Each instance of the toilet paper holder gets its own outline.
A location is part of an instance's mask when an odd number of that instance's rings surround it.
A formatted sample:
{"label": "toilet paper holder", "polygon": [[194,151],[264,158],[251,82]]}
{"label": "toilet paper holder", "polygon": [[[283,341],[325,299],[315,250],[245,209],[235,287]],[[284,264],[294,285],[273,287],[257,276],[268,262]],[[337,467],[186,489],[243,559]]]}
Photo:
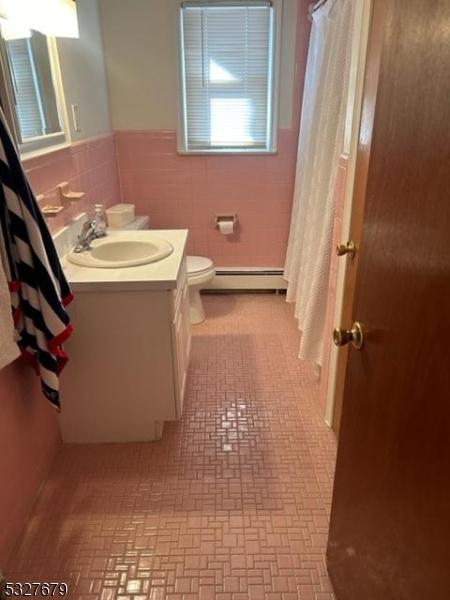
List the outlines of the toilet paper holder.
{"label": "toilet paper holder", "polygon": [[219,224],[222,222],[232,221],[234,226],[236,225],[237,221],[237,214],[219,214],[215,216],[215,225],[218,230],[219,228]]}

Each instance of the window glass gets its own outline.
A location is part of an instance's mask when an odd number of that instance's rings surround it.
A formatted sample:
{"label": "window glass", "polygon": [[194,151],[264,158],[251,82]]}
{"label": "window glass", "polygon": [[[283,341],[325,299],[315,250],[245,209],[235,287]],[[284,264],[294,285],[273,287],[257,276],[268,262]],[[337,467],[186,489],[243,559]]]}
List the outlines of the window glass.
{"label": "window glass", "polygon": [[181,9],[180,22],[180,32],[182,88],[182,150],[189,152],[228,151],[274,151],[273,131],[274,127],[274,84],[275,46],[274,7],[272,2],[252,2],[184,2]]}

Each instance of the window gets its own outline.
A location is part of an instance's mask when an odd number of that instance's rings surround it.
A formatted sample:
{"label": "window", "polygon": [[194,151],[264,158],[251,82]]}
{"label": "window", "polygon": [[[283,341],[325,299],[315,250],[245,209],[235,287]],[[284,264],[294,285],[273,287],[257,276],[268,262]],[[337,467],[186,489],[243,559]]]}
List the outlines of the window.
{"label": "window", "polygon": [[56,66],[56,46],[54,42],[38,31],[29,31],[28,37],[16,37],[3,40],[2,52],[4,68],[4,80],[3,91],[7,98],[10,115],[13,125],[13,129],[20,149],[22,153],[34,151],[65,143],[66,139],[63,123],[60,98],[57,91],[59,87],[55,84]]}
{"label": "window", "polygon": [[182,107],[182,115],[179,134],[179,151],[188,153],[225,152],[274,152],[276,143],[276,92],[278,32],[280,17],[276,10],[277,2],[251,0],[243,1],[228,0],[200,2],[192,1],[182,2],[180,10],[180,48]]}

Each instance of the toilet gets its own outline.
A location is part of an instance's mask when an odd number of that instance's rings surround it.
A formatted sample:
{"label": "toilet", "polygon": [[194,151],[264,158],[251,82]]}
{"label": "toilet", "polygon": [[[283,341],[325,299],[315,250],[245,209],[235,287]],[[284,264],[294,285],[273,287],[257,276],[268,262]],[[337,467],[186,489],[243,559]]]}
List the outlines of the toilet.
{"label": "toilet", "polygon": [[214,264],[211,259],[205,257],[193,256],[187,256],[188,281],[190,310],[190,320],[191,324],[198,324],[205,320],[205,314],[200,294],[200,290],[206,287],[209,282],[214,278],[215,274]]}
{"label": "toilet", "polygon": [[[205,257],[193,256],[187,256],[188,281],[190,309],[190,320],[191,324],[199,324],[205,320],[205,314],[200,294],[201,289],[204,289],[210,281],[214,278],[215,274],[214,264],[211,259]],[[150,221],[148,216],[137,216],[132,222],[120,229],[126,230],[143,230],[150,229]]]}

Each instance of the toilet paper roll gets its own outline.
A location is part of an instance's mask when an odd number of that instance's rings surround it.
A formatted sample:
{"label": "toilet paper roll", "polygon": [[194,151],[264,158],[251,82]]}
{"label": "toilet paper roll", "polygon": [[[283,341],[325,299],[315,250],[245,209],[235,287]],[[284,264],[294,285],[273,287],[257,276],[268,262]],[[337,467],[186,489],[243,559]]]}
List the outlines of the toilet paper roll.
{"label": "toilet paper roll", "polygon": [[229,235],[233,233],[234,229],[234,224],[233,220],[229,220],[225,221],[219,221],[218,226],[219,226],[219,230],[222,234],[226,235]]}

